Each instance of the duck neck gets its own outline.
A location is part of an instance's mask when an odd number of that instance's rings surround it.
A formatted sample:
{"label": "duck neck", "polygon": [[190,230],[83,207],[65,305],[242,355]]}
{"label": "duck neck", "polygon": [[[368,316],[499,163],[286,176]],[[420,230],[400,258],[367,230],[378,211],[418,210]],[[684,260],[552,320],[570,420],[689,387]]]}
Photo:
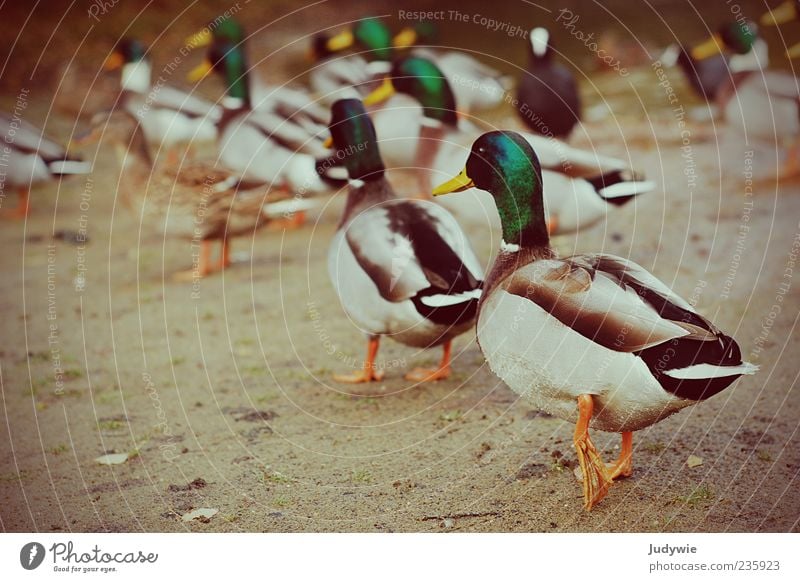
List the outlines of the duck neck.
{"label": "duck neck", "polygon": [[251,108],[251,103],[249,77],[247,64],[242,49],[238,47],[229,51],[225,58],[226,97],[231,105],[230,109]]}
{"label": "duck neck", "polygon": [[542,186],[540,179],[535,178],[541,173],[530,170],[523,176],[509,176],[498,185],[499,194],[494,192],[496,203],[502,226],[503,241],[510,248],[529,248],[549,247],[549,236],[545,216]]}

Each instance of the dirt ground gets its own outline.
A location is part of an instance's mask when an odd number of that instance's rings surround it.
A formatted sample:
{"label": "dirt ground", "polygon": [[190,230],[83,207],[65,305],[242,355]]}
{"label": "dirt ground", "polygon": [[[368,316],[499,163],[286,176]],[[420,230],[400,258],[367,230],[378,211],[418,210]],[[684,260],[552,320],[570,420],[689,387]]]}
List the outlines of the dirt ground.
{"label": "dirt ground", "polygon": [[[555,242],[562,253],[602,250],[631,258],[654,272],[740,343],[746,359],[762,367],[720,394],[634,435],[634,476],[619,482],[590,514],[582,509],[581,490],[573,475],[572,425],[534,410],[490,374],[471,333],[456,340],[454,373],[448,381],[413,388],[402,377],[406,368],[437,362],[440,352],[409,349],[387,339],[378,357],[386,367],[385,381],[353,389],[333,382],[332,373],[360,364],[365,340],[343,313],[327,275],[326,257],[344,196],[323,197],[308,226],[296,231],[263,230],[235,242],[237,265],[194,286],[174,281],[171,274],[192,264],[189,243],[153,233],[115,200],[116,172],[112,151],[99,150],[93,174],[34,190],[31,216],[24,222],[3,221],[0,230],[0,306],[0,376],[3,434],[0,446],[0,528],[5,531],[247,531],[686,532],[800,531],[800,454],[798,376],[800,293],[796,262],[800,253],[800,182],[771,180],[778,159],[767,145],[748,143],[721,125],[689,120],[690,150],[683,149],[678,122],[652,70],[644,66],[625,79],[609,73],[581,83],[590,100],[603,94],[612,113],[588,122],[573,143],[624,157],[660,186],[609,217],[608,222]],[[45,91],[33,90],[25,119],[47,127],[50,134],[67,141],[73,128],[72,118],[50,110]],[[497,238],[477,227],[469,233],[484,264],[489,264]],[[609,461],[618,452],[619,436],[595,432],[599,450]],[[488,121],[504,127],[521,127],[508,108],[487,114]],[[129,453],[125,464],[104,466],[94,460],[105,453]],[[697,104],[674,72],[671,77],[686,109]],[[185,521],[180,517],[200,507],[219,511],[208,519]],[[14,90],[5,88],[0,105],[13,108]],[[406,177],[390,175],[400,191],[412,189]],[[91,240],[84,245],[73,237],[85,227]],[[703,459],[699,466],[687,466],[690,455]]]}

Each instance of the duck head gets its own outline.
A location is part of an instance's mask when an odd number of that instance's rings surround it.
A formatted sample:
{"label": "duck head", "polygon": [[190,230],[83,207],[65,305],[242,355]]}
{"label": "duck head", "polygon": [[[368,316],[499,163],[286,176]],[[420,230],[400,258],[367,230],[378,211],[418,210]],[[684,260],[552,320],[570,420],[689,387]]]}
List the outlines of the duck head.
{"label": "duck head", "polygon": [[425,116],[450,126],[456,126],[458,122],[455,97],[449,83],[442,72],[434,63],[427,59],[418,57],[405,57],[394,62],[389,75],[384,80],[382,84],[364,99],[364,105],[378,104],[387,100],[395,93],[401,93],[409,95],[418,101],[422,107]]}
{"label": "duck head", "polygon": [[511,131],[494,131],[482,135],[474,143],[464,168],[459,175],[435,188],[432,195],[438,196],[475,187],[488,192],[493,196],[500,218],[505,243],[522,247],[547,246],[549,238],[544,209],[541,167],[537,156],[528,142],[518,133]]}
{"label": "duck head", "polygon": [[531,30],[529,34],[530,49],[529,56],[532,63],[545,63],[551,61],[553,53],[551,40],[549,31],[542,27],[536,27]]}
{"label": "duck head", "polygon": [[103,65],[104,70],[108,71],[121,70],[121,87],[126,90],[144,93],[150,91],[151,66],[147,53],[147,46],[136,38],[123,38],[116,46],[106,59]]}
{"label": "duck head", "polygon": [[224,104],[230,108],[251,107],[249,86],[248,65],[241,44],[233,44],[227,41],[215,40],[209,49],[204,61],[187,74],[187,79],[191,82],[197,82],[208,76],[211,72],[215,72],[221,76],[225,82],[228,102]]}
{"label": "duck head", "polygon": [[357,99],[343,99],[335,102],[332,106],[332,114],[330,126],[331,140],[337,151],[334,155],[347,169],[350,180],[370,181],[383,178],[385,169],[379,151],[376,133],[373,124],[366,111],[362,102]]}
{"label": "duck head", "polygon": [[751,51],[758,37],[757,25],[750,21],[732,21],[722,26],[714,35],[691,50],[691,57],[696,60],[703,60],[727,50],[739,55],[745,55]]}
{"label": "duck head", "polygon": [[325,46],[327,53],[337,53],[352,47],[356,47],[367,52],[367,57],[376,60],[389,61],[392,56],[392,36],[387,26],[379,18],[367,18],[357,22],[352,26],[327,39]]}

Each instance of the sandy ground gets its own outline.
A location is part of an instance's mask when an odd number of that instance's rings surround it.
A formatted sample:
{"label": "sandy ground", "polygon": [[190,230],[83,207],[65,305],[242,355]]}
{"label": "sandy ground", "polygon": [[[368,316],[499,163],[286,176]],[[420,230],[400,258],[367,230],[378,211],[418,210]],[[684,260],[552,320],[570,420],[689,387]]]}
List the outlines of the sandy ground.
{"label": "sandy ground", "polygon": [[[263,230],[234,244],[242,262],[198,285],[174,282],[171,274],[192,264],[189,243],[153,234],[115,201],[115,162],[107,151],[99,151],[94,175],[35,190],[33,211],[27,222],[3,222],[0,231],[0,302],[3,318],[0,342],[3,435],[0,446],[0,527],[5,531],[726,531],[797,531],[800,517],[797,366],[800,287],[795,277],[800,243],[800,183],[770,181],[775,155],[709,123],[691,123],[691,162],[683,155],[677,122],[646,68],[634,86],[648,85],[650,119],[615,98],[631,86],[617,77],[601,77],[595,90],[609,96],[614,116],[590,123],[574,142],[626,157],[660,186],[590,230],[556,242],[563,253],[601,250],[627,256],[651,270],[738,340],[748,360],[762,365],[759,375],[742,379],[721,394],[634,435],[634,476],[615,485],[606,499],[589,514],[583,510],[569,423],[542,415],[519,399],[489,372],[471,333],[456,342],[455,372],[449,380],[415,388],[401,378],[407,367],[436,363],[439,351],[417,351],[385,340],[378,358],[388,369],[385,381],[356,389],[332,383],[331,374],[359,364],[365,341],[344,315],[327,277],[326,256],[343,198],[324,198],[308,227],[288,232]],[[484,263],[490,262],[494,242],[484,228],[469,232]],[[618,452],[619,436],[595,433],[600,450],[609,461]],[[130,454],[125,464],[104,467],[93,460],[107,452]],[[73,124],[62,116],[48,125],[50,133],[67,140]],[[86,227],[91,240],[86,245],[52,235]],[[200,507],[219,510],[211,519],[186,522],[180,516]],[[47,114],[48,103],[34,100],[26,115],[39,124]],[[518,127],[516,119],[505,109],[489,119],[504,126]],[[686,466],[690,454],[702,459],[701,466]],[[748,192],[748,171],[758,178]],[[696,180],[686,177],[692,163]],[[397,176],[399,190],[409,183]]]}

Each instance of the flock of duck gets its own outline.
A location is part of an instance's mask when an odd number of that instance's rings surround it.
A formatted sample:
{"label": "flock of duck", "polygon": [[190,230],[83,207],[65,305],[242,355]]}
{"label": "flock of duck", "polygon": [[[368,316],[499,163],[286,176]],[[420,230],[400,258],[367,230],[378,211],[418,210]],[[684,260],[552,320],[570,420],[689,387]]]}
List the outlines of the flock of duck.
{"label": "flock of duck", "polygon": [[[502,104],[511,81],[467,54],[433,49],[435,30],[428,22],[393,33],[381,19],[368,18],[337,34],[316,34],[309,50],[315,61],[309,76],[312,91],[264,84],[249,69],[245,31],[234,18],[224,18],[189,39],[191,47],[207,47],[206,59],[187,77],[196,83],[213,73],[221,75],[227,94],[214,104],[166,85],[152,87],[148,48],[134,38],[120,41],[104,65],[120,71],[120,91],[115,108],[95,115],[80,143],[103,142],[113,146],[120,161],[119,195],[143,221],[173,235],[192,238],[201,224],[202,253],[190,276],[201,277],[229,265],[229,240],[272,221],[289,219],[297,227],[316,196],[347,185],[345,209],[329,250],[328,270],[345,312],[368,336],[364,367],[333,379],[348,383],[377,382],[384,374],[375,363],[382,336],[415,347],[443,347],[438,367],[412,370],[405,377],[416,384],[448,378],[452,340],[476,326],[479,345],[493,373],[538,408],[575,423],[574,441],[580,466],[586,509],[603,499],[613,481],[632,473],[632,433],[717,393],[758,367],[743,361],[738,344],[647,270],[627,259],[599,252],[559,258],[550,245],[550,236],[573,233],[602,219],[612,209],[655,187],[621,160],[571,147],[565,141],[580,118],[580,101],[573,74],[554,59],[549,33],[541,27],[530,31],[528,71],[517,86],[516,101],[530,132],[484,131],[470,113]],[[751,120],[748,100],[765,98],[750,83],[762,77],[766,56],[754,22],[728,24],[703,45],[673,52],[697,93],[718,103],[729,120]],[[7,183],[21,188],[18,217],[28,213],[28,187],[40,181],[88,171],[86,164],[27,123],[18,124]],[[796,153],[799,123],[797,79],[772,71],[771,108],[791,107],[779,125]],[[502,234],[502,248],[486,274],[461,226],[495,216]],[[589,435],[589,427],[623,434],[620,456],[613,464],[604,464]],[[386,178],[386,170],[413,168],[421,196],[402,196]],[[763,25],[798,19],[799,3],[792,0],[762,18]],[[189,148],[199,141],[217,142],[218,158],[213,163],[196,159]],[[152,150],[168,150],[165,163],[156,164]],[[212,262],[211,243],[223,244],[218,260]],[[203,221],[197,221],[198,205],[203,204]],[[454,177],[433,188],[443,175]]]}

